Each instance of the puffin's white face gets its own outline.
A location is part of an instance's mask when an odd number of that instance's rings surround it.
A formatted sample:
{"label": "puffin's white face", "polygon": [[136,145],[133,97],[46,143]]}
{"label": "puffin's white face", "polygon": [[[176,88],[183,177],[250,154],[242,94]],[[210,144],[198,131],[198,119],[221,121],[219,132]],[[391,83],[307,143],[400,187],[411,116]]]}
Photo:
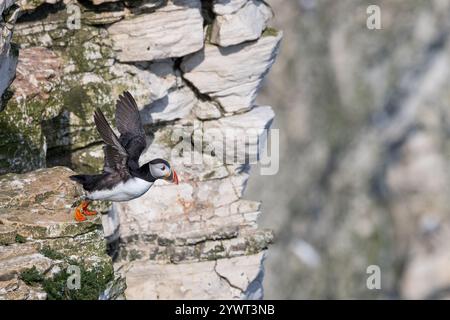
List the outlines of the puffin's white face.
{"label": "puffin's white face", "polygon": [[162,163],[158,163],[154,164],[149,164],[150,171],[152,176],[155,178],[163,178],[167,179],[170,175],[171,173],[171,169],[166,164]]}
{"label": "puffin's white face", "polygon": [[170,182],[177,184],[178,184],[178,177],[176,172],[172,169],[167,161],[162,159],[155,159],[149,162],[149,167],[150,173],[154,179],[163,179]]}

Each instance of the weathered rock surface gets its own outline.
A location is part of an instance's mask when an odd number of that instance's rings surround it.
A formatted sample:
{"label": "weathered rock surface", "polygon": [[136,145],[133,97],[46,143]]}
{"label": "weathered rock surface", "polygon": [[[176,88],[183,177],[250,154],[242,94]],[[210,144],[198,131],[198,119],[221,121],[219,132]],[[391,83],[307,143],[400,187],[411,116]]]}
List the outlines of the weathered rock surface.
{"label": "weathered rock surface", "polygon": [[113,41],[113,48],[117,53],[118,60],[125,62],[136,61],[145,61],[159,59],[178,57],[197,51],[203,47],[203,19],[201,15],[201,2],[198,0],[171,0],[164,6],[151,13],[129,18],[116,23],[109,27],[108,31]]}
{"label": "weathered rock surface", "polygon": [[193,107],[197,102],[195,95],[190,89],[185,86],[183,86],[167,92],[167,94],[162,98],[145,107],[145,112],[142,120],[144,124],[154,124],[160,122],[176,120],[181,119],[189,115]]}
{"label": "weathered rock surface", "polygon": [[[116,240],[119,247],[117,264],[125,270],[128,288],[126,294],[128,298],[195,298],[245,298],[248,285],[257,279],[262,261],[262,253],[272,241],[272,232],[257,229],[256,221],[260,213],[258,202],[241,200],[248,174],[233,175],[226,178],[200,181],[194,169],[183,171],[183,167],[177,166],[182,184],[175,186],[158,182],[146,195],[129,203],[113,204],[113,210],[104,220],[105,231],[110,231],[107,235],[110,240]],[[212,272],[215,264],[220,265],[224,264],[224,272],[242,274],[247,282],[236,285],[231,284],[218,274]],[[159,279],[166,279],[171,285],[162,286]],[[195,276],[195,281],[190,277],[206,271],[203,277]],[[261,294],[251,297],[262,298]],[[222,262],[223,258],[230,263]]]}
{"label": "weathered rock surface", "polygon": [[[246,297],[246,290],[254,281],[258,281],[258,277],[264,253],[260,253],[255,255],[195,263],[189,263],[175,264],[168,266],[142,261],[136,262],[132,262],[127,273],[127,280],[128,286],[133,289],[127,291],[127,299],[139,299],[143,297],[151,299],[238,299]],[[256,295],[252,295],[251,298],[256,299],[261,299],[263,291],[259,291]]]}
{"label": "weathered rock surface", "polygon": [[[67,177],[74,172],[61,166],[50,169],[40,169],[24,175],[8,174],[0,177],[0,256],[0,299],[57,299],[65,295],[66,298],[95,299],[101,295],[108,285],[113,286],[114,281],[112,261],[106,252],[106,246],[99,217],[80,223],[74,221],[72,204],[77,201],[82,192],[81,188]],[[70,265],[77,266],[87,271],[80,276],[95,276],[98,286],[94,291],[90,291],[89,285],[82,281],[80,290],[63,294],[67,290],[65,281],[58,283],[56,279],[61,276],[67,278],[65,269]]]}
{"label": "weathered rock surface", "polygon": [[44,27],[42,22],[34,21],[18,24],[14,34],[16,41],[22,48],[18,66],[18,77],[12,85],[13,95],[6,108],[0,115],[0,124],[3,129],[0,133],[1,141],[0,147],[2,162],[0,168],[0,173],[9,172],[21,172],[43,167],[46,162],[67,165],[71,164],[69,153],[95,143],[99,138],[95,130],[91,114],[96,106],[101,106],[106,116],[111,116],[114,101],[111,81],[113,77],[109,71],[110,60],[107,48],[101,46],[106,41],[103,37],[107,31],[93,28],[76,33],[68,29],[65,22],[67,18],[65,8],[59,4],[55,13],[49,14],[51,21]]}
{"label": "weathered rock surface", "polygon": [[[213,148],[215,153],[219,159],[228,164],[232,164],[236,162],[235,157],[240,157],[239,162],[242,163],[252,161],[256,162],[260,153],[264,134],[266,134],[271,125],[275,115],[271,107],[265,106],[256,106],[248,112],[205,122],[203,129],[203,139],[208,148]],[[222,143],[225,139],[226,144]]]}
{"label": "weathered rock surface", "polygon": [[266,27],[267,23],[272,16],[271,9],[264,3],[258,0],[249,0],[242,8],[231,14],[217,15],[211,27],[210,42],[224,47],[258,39]]}
{"label": "weathered rock surface", "polygon": [[206,44],[204,50],[198,52],[182,60],[181,68],[184,72],[183,77],[193,84],[201,93],[209,96],[220,104],[226,112],[235,112],[251,108],[255,99],[262,80],[274,62],[277,54],[282,34],[280,31],[273,31],[273,34],[269,32],[256,41],[239,45],[222,48],[212,45]]}
{"label": "weathered rock surface", "polygon": [[21,10],[26,11],[30,11],[30,12],[34,10],[40,6],[46,4],[54,4],[62,0],[21,0],[19,3]]}
{"label": "weathered rock surface", "polygon": [[223,15],[230,14],[234,13],[244,6],[248,1],[249,0],[213,0],[213,11],[218,15]]}

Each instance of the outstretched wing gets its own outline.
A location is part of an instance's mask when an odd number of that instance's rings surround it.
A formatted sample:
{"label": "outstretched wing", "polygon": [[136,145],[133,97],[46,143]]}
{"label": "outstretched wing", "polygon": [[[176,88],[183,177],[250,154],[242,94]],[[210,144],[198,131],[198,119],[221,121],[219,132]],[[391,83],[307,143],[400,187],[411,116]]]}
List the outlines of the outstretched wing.
{"label": "outstretched wing", "polygon": [[116,105],[116,125],[121,135],[119,140],[121,144],[126,150],[129,156],[128,161],[130,168],[139,168],[139,158],[146,146],[145,132],[140,117],[139,110],[135,101],[131,94],[126,90],[119,98]]}
{"label": "outstretched wing", "polygon": [[142,125],[138,107],[134,99],[131,94],[126,90],[119,98],[116,105],[116,124],[117,128],[122,135],[132,133],[137,136],[146,136]]}
{"label": "outstretched wing", "polygon": [[127,165],[127,158],[122,155],[113,147],[109,145],[105,145],[103,148],[104,154],[104,167],[103,171],[109,173],[114,174],[118,174],[122,179],[126,179],[126,177],[130,176]]}
{"label": "outstretched wing", "polygon": [[104,142],[107,144],[104,148],[105,159],[104,164],[104,172],[113,173],[118,173],[122,178],[129,175],[127,164],[128,158],[128,154],[125,148],[123,147],[118,138],[108,123],[102,112],[98,108],[94,114],[94,120],[98,131]]}

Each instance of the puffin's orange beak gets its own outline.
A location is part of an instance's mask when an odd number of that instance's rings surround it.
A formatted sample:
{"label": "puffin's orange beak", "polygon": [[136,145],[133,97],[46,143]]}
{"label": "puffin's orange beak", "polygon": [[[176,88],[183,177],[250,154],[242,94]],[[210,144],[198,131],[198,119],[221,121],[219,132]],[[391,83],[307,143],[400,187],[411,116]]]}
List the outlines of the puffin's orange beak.
{"label": "puffin's orange beak", "polygon": [[179,182],[177,174],[175,170],[172,170],[172,182],[178,185]]}

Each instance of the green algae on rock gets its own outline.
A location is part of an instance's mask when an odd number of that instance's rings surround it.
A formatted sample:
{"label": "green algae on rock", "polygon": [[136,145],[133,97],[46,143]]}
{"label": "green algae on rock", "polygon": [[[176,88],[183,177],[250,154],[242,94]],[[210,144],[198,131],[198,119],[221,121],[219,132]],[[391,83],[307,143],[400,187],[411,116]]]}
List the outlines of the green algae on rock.
{"label": "green algae on rock", "polygon": [[[92,115],[95,108],[100,107],[109,120],[113,116],[114,98],[124,85],[110,83],[116,76],[110,72],[113,55],[104,29],[86,26],[79,30],[69,30],[66,25],[67,15],[64,4],[58,3],[49,13],[45,22],[28,21],[19,19],[13,40],[20,46],[19,71],[11,89],[13,93],[9,99],[4,99],[4,109],[0,116],[0,174],[11,172],[25,172],[45,166],[50,159],[51,165],[55,164],[71,165],[71,160],[66,161],[59,155],[84,148],[100,141],[93,122]],[[33,7],[31,2],[24,3]]]}

